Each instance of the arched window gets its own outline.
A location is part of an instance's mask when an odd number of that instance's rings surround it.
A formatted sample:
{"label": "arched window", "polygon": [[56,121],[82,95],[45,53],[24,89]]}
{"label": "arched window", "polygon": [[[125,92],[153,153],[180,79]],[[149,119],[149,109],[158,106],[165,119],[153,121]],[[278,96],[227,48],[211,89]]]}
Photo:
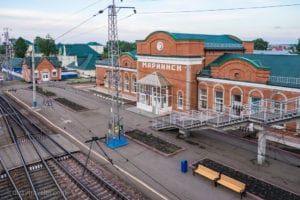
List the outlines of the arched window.
{"label": "arched window", "polygon": [[183,92],[182,91],[178,91],[177,96],[177,109],[183,109],[183,103],[184,105],[183,98]]}
{"label": "arched window", "polygon": [[137,92],[137,81],[136,76],[134,73],[132,76],[132,92],[135,93]]}
{"label": "arched window", "polygon": [[105,87],[109,87],[110,82],[111,74],[110,72],[106,72],[105,76],[104,77],[104,85]]}
{"label": "arched window", "polygon": [[118,90],[122,90],[122,77],[121,73],[116,75],[116,79],[118,79]]}
{"label": "arched window", "polygon": [[127,73],[125,73],[124,87],[125,92],[126,91],[129,91],[129,77]]}
{"label": "arched window", "polygon": [[223,110],[223,91],[215,91],[215,110],[218,112],[222,112]]}
{"label": "arched window", "polygon": [[199,95],[198,108],[201,109],[206,109],[208,108],[207,104],[208,98],[208,93],[206,85],[205,87],[203,87],[199,88]]}

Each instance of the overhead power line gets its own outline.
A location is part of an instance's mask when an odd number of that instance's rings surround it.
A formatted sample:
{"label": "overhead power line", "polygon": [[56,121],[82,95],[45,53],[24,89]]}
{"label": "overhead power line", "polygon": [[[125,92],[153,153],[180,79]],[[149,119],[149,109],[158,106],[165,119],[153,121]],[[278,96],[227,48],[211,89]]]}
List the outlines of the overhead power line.
{"label": "overhead power line", "polygon": [[243,10],[261,9],[274,8],[287,7],[300,6],[300,4],[284,4],[280,5],[275,5],[261,6],[245,7],[227,8],[208,9],[190,10],[169,11],[156,11],[142,12],[138,12],[138,14],[170,14],[187,13],[191,13],[204,12],[208,12],[225,11]]}
{"label": "overhead power line", "polygon": [[102,13],[102,12],[99,11],[99,12],[88,18],[77,25],[73,27],[64,33],[55,38],[54,40],[56,40],[62,37],[71,32],[82,25],[89,21],[93,18]]}

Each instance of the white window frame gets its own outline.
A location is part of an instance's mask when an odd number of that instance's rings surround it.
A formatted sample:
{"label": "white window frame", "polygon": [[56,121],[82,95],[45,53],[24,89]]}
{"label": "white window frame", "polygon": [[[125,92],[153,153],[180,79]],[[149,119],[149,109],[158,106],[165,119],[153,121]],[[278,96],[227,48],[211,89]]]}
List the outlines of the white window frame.
{"label": "white window frame", "polygon": [[[57,71],[58,70],[54,69],[52,71],[52,77],[57,77],[58,76]],[[54,74],[55,72],[55,76]]]}
{"label": "white window frame", "polygon": [[[215,91],[214,98],[214,110],[217,112],[223,112],[224,108],[224,92],[222,91]],[[222,93],[222,97],[217,97],[217,93]]]}
{"label": "white window frame", "polygon": [[137,93],[137,79],[135,74],[133,75],[132,76],[132,81],[131,79],[132,83],[132,93]]}
{"label": "white window frame", "polygon": [[184,100],[183,94],[184,95],[182,91],[181,90],[177,92],[177,109],[183,110]]}
{"label": "white window frame", "polygon": [[124,83],[124,91],[127,91],[128,93],[129,89],[129,77],[127,73],[125,74]]}
{"label": "white window frame", "polygon": [[104,87],[107,87],[108,88],[110,84],[110,76],[111,76],[109,72],[107,74],[106,72],[106,77],[104,79]]}
{"label": "white window frame", "polygon": [[[208,107],[207,102],[208,104],[208,93],[207,89],[199,89],[199,106],[198,104],[199,109],[207,109]],[[204,108],[203,103],[205,103],[205,107]],[[205,94],[203,93],[205,90]]]}

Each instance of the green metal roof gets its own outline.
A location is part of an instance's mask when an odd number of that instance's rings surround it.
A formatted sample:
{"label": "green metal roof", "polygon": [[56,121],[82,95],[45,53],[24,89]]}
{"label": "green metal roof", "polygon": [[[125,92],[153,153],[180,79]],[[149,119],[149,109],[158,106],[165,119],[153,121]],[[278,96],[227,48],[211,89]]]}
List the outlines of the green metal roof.
{"label": "green metal roof", "polygon": [[210,66],[217,66],[222,65],[222,64],[231,60],[237,59],[245,61],[249,63],[255,67],[259,69],[264,69],[269,70],[269,68],[268,66],[264,66],[262,62],[261,63],[261,59],[258,59],[254,56],[250,56],[253,55],[257,55],[255,54],[232,54],[226,53],[219,57],[211,63],[210,62]]}
{"label": "green metal roof", "polygon": [[205,45],[205,49],[210,50],[225,50],[227,49],[240,50],[244,49],[242,43],[242,41],[238,38],[234,36],[230,35],[217,35],[199,34],[179,33],[173,33],[165,31],[155,31],[148,35],[146,39],[144,40],[139,40],[141,41],[145,41],[152,35],[160,32],[163,33],[167,34],[173,38],[175,40],[189,40],[200,41],[204,41]]}
{"label": "green metal roof", "polygon": [[88,42],[87,44],[91,46],[103,46],[103,45],[97,42]]}
{"label": "green metal roof", "polygon": [[291,87],[300,88],[300,55],[278,55],[256,54],[228,54],[226,53],[218,58],[210,64],[203,69],[198,75],[198,77],[210,77],[210,70],[211,66],[217,67],[228,61],[236,59],[245,61],[249,63],[258,69],[266,70],[270,70],[270,79],[268,83],[270,85],[275,85],[287,87]]}
{"label": "green metal roof", "polygon": [[77,64],[76,66],[75,62],[70,63],[67,67],[75,69],[86,70],[94,70],[96,69],[95,64],[97,59],[98,61],[100,58],[100,56],[96,56],[92,54],[90,54],[86,56],[77,56]]}
{"label": "green metal roof", "polygon": [[10,66],[8,67],[15,68],[22,68],[23,58],[11,58],[8,62],[6,61],[2,63],[2,66],[6,68],[6,67]]}
{"label": "green metal roof", "polygon": [[[65,52],[63,51],[66,50],[66,55],[71,56],[75,56],[73,55],[80,56],[86,56],[90,54],[98,55],[99,56],[100,54],[94,50],[87,44],[58,44],[57,47],[62,54]],[[65,46],[65,49],[64,48]]]}
{"label": "green metal roof", "polygon": [[123,56],[124,54],[130,56],[133,60],[137,60],[136,55],[137,51],[136,53],[136,50],[132,50],[134,51],[122,53]]}
{"label": "green metal roof", "polygon": [[[41,62],[43,58],[45,58],[55,67],[60,67],[61,65],[58,59],[56,58],[58,57],[35,57],[34,60],[35,67],[36,66]],[[29,68],[33,67],[32,66],[32,58],[30,57],[26,57],[25,60],[26,64],[28,67]]]}
{"label": "green metal roof", "polygon": [[69,56],[77,56],[77,64],[74,62],[70,63],[67,67],[75,69],[86,70],[94,70],[95,68],[95,64],[96,60],[101,59],[101,55],[89,46],[90,45],[101,45],[95,42],[91,42],[87,44],[63,44],[59,43],[57,46],[58,49],[61,54],[64,54],[64,51],[66,51],[66,55]]}

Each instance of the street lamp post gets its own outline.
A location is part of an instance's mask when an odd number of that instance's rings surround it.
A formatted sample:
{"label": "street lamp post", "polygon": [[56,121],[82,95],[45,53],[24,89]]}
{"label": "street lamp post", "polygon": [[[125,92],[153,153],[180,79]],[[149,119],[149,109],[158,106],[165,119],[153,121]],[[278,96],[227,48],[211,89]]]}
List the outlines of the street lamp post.
{"label": "street lamp post", "polygon": [[32,82],[33,86],[32,84],[33,88],[33,109],[36,109],[37,107],[36,92],[36,87],[35,72],[35,67],[34,52],[34,42],[33,42],[32,57]]}

